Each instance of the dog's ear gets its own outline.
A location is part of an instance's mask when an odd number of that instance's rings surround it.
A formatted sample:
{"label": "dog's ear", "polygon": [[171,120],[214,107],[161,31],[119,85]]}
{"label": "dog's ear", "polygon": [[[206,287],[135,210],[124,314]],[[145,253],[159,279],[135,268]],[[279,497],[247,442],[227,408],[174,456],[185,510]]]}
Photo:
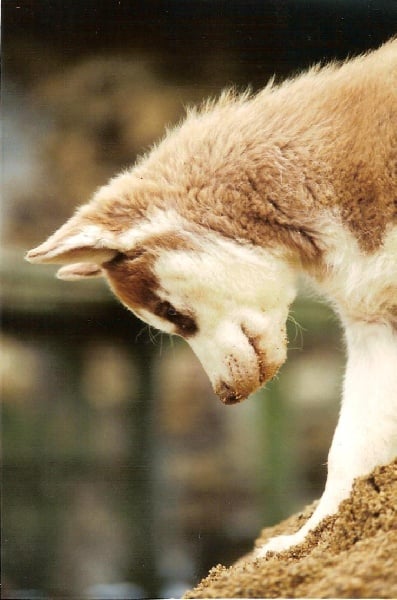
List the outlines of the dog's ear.
{"label": "dog's ear", "polygon": [[76,264],[67,265],[61,268],[57,272],[56,277],[63,280],[70,281],[74,281],[82,279],[101,277],[103,276],[103,271],[100,265],[92,263],[74,263]]}
{"label": "dog's ear", "polygon": [[74,278],[89,277],[100,275],[100,265],[112,259],[118,251],[114,244],[113,236],[99,225],[91,223],[77,213],[41,245],[29,251],[25,256],[28,261],[34,263],[54,263],[70,265],[67,269],[60,270],[59,276],[70,279]]}

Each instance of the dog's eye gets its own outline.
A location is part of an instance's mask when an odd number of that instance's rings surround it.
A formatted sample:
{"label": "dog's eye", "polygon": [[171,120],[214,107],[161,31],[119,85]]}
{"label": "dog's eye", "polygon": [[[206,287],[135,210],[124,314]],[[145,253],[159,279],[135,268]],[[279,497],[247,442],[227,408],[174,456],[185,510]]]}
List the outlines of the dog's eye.
{"label": "dog's eye", "polygon": [[155,312],[160,316],[169,320],[172,321],[177,317],[178,313],[174,307],[167,301],[162,301],[157,305],[156,310]]}
{"label": "dog's eye", "polygon": [[167,309],[166,312],[166,316],[169,318],[175,317],[177,315],[177,311],[170,305]]}
{"label": "dog's eye", "polygon": [[188,315],[183,314],[179,312],[167,301],[161,301],[156,307],[155,314],[169,321],[174,324],[181,335],[191,335],[197,332],[198,328],[194,318]]}

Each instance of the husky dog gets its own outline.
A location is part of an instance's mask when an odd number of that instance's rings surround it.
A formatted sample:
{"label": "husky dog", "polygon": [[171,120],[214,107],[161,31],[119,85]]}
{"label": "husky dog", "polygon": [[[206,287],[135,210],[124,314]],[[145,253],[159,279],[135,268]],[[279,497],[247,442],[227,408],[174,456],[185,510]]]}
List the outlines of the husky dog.
{"label": "husky dog", "polygon": [[396,457],[397,434],[397,40],[392,40],[373,52],[347,62],[313,69],[280,85],[270,84],[256,95],[225,93],[218,100],[188,112],[186,119],[133,167],[112,180],[44,243],[26,255],[32,263],[60,263],[59,278],[69,280],[104,276],[119,299],[142,320],[163,331],[184,337],[199,358],[221,400],[226,404],[238,403],[274,376],[286,358],[286,319],[297,290],[297,278],[303,274],[330,300],[344,325],[348,357],[340,416],[328,458],[328,476],[325,490],[310,520],[294,535],[274,538],[257,552],[259,556],[296,545],[347,497],[355,478]]}

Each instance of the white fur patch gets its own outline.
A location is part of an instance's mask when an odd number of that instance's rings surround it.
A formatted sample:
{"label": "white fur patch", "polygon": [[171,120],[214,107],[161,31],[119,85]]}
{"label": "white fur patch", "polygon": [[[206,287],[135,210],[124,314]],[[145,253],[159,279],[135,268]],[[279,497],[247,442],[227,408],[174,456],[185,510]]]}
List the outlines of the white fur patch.
{"label": "white fur patch", "polygon": [[374,253],[366,253],[361,251],[354,235],[343,226],[339,218],[335,214],[333,219],[328,219],[324,229],[324,237],[328,243],[328,249],[324,257],[328,269],[321,278],[317,278],[316,285],[331,298],[342,316],[356,320],[372,321],[381,318],[386,310],[397,303],[397,227],[390,228],[381,247]]}

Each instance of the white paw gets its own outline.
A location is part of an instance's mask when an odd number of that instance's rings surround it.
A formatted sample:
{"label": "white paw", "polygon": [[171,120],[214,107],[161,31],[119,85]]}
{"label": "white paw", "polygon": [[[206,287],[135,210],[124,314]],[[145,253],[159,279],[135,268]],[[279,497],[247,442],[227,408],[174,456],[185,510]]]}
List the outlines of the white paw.
{"label": "white paw", "polygon": [[266,556],[270,552],[281,552],[289,549],[301,543],[305,539],[305,534],[299,531],[295,534],[291,535],[283,535],[272,538],[265,544],[259,548],[255,552],[255,558],[261,558]]}

